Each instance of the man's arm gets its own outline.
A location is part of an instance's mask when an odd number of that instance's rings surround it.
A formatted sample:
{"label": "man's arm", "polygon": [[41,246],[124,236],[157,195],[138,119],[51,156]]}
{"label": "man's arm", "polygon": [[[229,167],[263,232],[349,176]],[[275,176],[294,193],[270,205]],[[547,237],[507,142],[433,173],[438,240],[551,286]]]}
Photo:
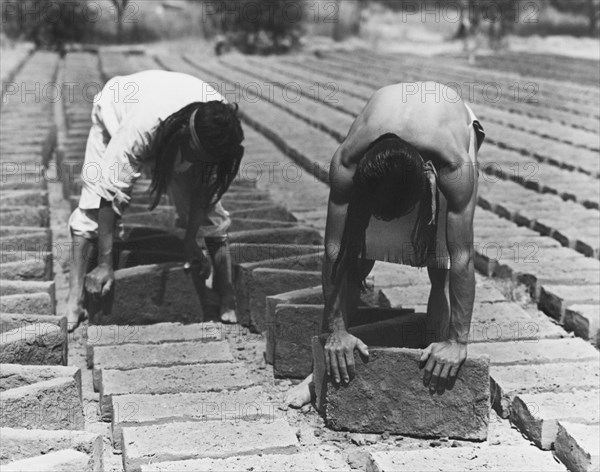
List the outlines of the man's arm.
{"label": "man's arm", "polygon": [[86,276],[85,287],[90,294],[106,296],[112,288],[114,284],[113,249],[114,229],[116,215],[112,206],[112,202],[102,199],[98,213],[98,266]]}
{"label": "man's arm", "polygon": [[196,241],[197,236],[200,226],[209,226],[211,222],[208,216],[210,210],[205,207],[203,200],[196,195],[192,190],[190,193],[190,208],[184,240],[184,253],[188,263],[196,261],[200,263],[200,268],[199,273],[202,278],[207,278],[210,274],[210,264]]}
{"label": "man's arm", "polygon": [[440,179],[439,184],[448,204],[446,235],[451,261],[449,290],[450,300],[450,319],[448,339],[444,342],[431,344],[423,353],[422,361],[427,360],[423,382],[433,391],[443,391],[448,380],[453,381],[466,357],[475,293],[475,282],[473,252],[473,220],[477,199],[477,176],[476,165],[467,154],[439,172]]}
{"label": "man's arm", "polygon": [[450,313],[449,340],[464,344],[468,342],[471,321],[475,294],[475,282],[473,252],[474,233],[473,228],[474,214],[477,202],[478,179],[476,165],[465,159],[462,164],[454,166],[446,171],[442,172],[441,184],[447,196],[448,206],[446,234],[451,261],[449,294],[450,298]]}
{"label": "man's arm", "polygon": [[343,272],[336,274],[340,281],[337,285],[338,289],[332,280],[333,267],[339,253],[352,187],[353,167],[346,165],[341,158],[342,152],[341,147],[335,154],[331,164],[330,173],[330,193],[325,235],[325,255],[322,272],[322,282],[325,301],[325,307],[323,319],[323,330],[327,329],[330,334],[325,346],[325,356],[327,372],[338,384],[342,380],[347,383],[354,375],[354,349],[358,349],[363,355],[368,356],[367,346],[358,339],[347,332],[347,311],[353,307],[347,307],[347,274]]}

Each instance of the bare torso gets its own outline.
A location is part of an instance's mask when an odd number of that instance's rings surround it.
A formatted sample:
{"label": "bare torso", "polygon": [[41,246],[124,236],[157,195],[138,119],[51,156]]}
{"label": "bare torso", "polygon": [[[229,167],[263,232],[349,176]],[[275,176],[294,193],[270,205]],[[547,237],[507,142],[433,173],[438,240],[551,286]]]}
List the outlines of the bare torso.
{"label": "bare torso", "polygon": [[353,168],[362,157],[369,144],[385,133],[394,133],[414,146],[421,154],[425,161],[430,160],[438,170],[451,164],[462,165],[468,156],[470,132],[469,127],[469,115],[461,98],[453,89],[434,82],[418,82],[391,85],[378,90],[371,98],[353,124],[340,150],[340,157],[344,165]]}

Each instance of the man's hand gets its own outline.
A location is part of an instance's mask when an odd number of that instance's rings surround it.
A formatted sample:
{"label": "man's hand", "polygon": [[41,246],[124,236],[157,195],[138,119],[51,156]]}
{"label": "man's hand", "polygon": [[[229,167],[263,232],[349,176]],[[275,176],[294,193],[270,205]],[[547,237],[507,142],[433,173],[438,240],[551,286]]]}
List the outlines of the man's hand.
{"label": "man's hand", "polygon": [[367,345],[357,338],[344,330],[338,330],[331,333],[327,340],[325,347],[325,358],[328,376],[333,378],[336,383],[340,383],[340,377],[346,384],[355,376],[354,349],[358,349],[360,353],[366,357],[369,355]]}
{"label": "man's hand", "polygon": [[104,297],[110,293],[114,285],[114,271],[112,267],[104,264],[100,264],[85,277],[85,288],[88,293],[96,296],[100,296]]}
{"label": "man's hand", "polygon": [[204,254],[202,250],[195,241],[184,242],[184,253],[186,260],[186,267],[188,270],[192,270],[199,275],[200,278],[207,280],[211,273],[211,265],[209,259]]}
{"label": "man's hand", "polygon": [[421,355],[420,362],[424,363],[424,371],[423,382],[426,387],[428,386],[431,393],[437,392],[442,395],[446,388],[451,389],[453,386],[460,367],[467,357],[467,344],[454,341],[443,341],[445,342],[433,343],[423,350]]}

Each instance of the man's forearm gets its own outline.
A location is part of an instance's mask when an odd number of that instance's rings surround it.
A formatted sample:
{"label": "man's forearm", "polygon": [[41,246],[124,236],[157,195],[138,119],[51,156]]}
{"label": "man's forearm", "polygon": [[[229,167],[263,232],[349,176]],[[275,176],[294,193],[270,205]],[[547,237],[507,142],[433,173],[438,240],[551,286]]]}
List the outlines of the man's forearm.
{"label": "man's forearm", "polygon": [[465,254],[453,261],[450,273],[449,296],[450,294],[450,309],[449,340],[464,343],[468,342],[474,302],[475,292],[475,283],[474,264],[471,256]]}
{"label": "man's forearm", "polygon": [[331,258],[325,255],[323,264],[322,275],[322,283],[325,302],[324,319],[323,318],[322,328],[324,331],[331,332],[341,330],[346,330],[346,322],[342,308],[341,297],[341,290],[336,291],[335,286],[332,282],[331,278],[334,262]]}
{"label": "man's forearm", "polygon": [[114,237],[115,213],[112,207],[112,203],[103,199],[98,213],[98,264],[107,266],[113,268],[113,241]]}

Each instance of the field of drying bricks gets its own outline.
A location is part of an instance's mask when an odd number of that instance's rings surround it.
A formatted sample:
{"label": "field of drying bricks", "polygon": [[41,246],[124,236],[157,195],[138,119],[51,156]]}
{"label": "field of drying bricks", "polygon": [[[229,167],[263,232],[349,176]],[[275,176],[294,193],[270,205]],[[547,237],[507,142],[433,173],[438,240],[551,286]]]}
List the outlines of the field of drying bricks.
{"label": "field of drying bricks", "polygon": [[[2,53],[0,236],[0,334],[1,468],[5,471],[199,471],[204,470],[397,471],[591,471],[599,468],[600,160],[598,62],[527,54],[480,57],[475,66],[460,58],[327,51],[274,58],[228,55],[217,59],[196,53],[153,53],[140,50],[80,50],[60,55],[21,47]],[[431,396],[422,385],[415,349],[422,348],[420,335],[430,285],[426,270],[377,262],[351,330],[370,346],[371,359],[357,364],[357,378],[347,387],[335,387],[324,377],[319,337],[323,300],[320,284],[328,185],[328,162],[372,92],[385,84],[429,79],[456,87],[481,120],[487,135],[479,156],[479,192],[474,244],[477,287],[468,359],[452,392]],[[212,288],[194,287],[182,266],[181,241],[174,230],[176,213],[168,198],[150,213],[147,177],[139,180],[124,220],[127,235],[119,244],[112,314],[93,319],[68,334],[65,313],[70,244],[67,220],[78,199],[93,98],[109,78],[148,69],[179,71],[200,77],[241,107],[246,151],[239,175],[222,201],[232,218],[230,238],[239,325],[218,323]],[[298,410],[285,408],[284,394],[315,367],[317,402]]]}

